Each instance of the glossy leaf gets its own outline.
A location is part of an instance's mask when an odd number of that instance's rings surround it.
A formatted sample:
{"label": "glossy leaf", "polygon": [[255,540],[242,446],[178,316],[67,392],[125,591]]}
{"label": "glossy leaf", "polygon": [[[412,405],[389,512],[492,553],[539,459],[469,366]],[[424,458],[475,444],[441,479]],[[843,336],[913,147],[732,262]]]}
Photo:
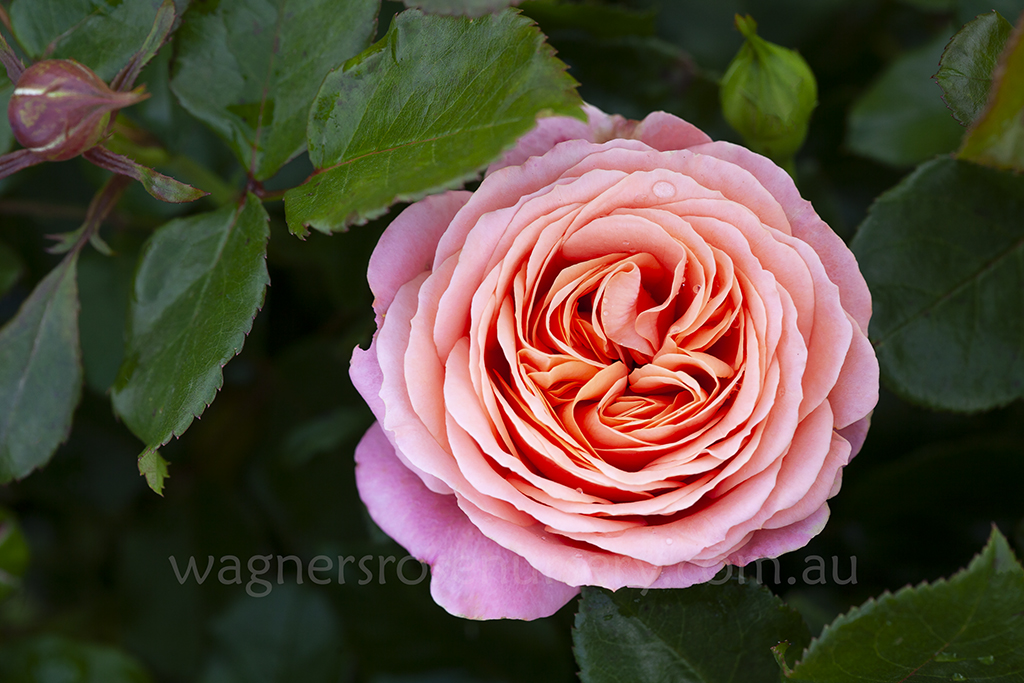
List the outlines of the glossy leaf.
{"label": "glossy leaf", "polygon": [[13,0],[10,9],[10,16],[16,38],[34,60],[45,58],[73,58],[87,65],[103,79],[109,81],[132,57],[145,42],[152,29],[160,3],[152,0],[120,0],[116,2],[105,0]]}
{"label": "glossy leaf", "polygon": [[1020,681],[1024,666],[1024,572],[1003,535],[994,528],[988,544],[966,569],[946,580],[904,588],[895,594],[886,593],[838,618],[814,641],[788,679],[818,683],[845,683],[852,680],[868,682],[981,681],[996,683]]}
{"label": "glossy leaf", "polygon": [[60,443],[66,439],[70,430],[72,415],[81,395],[82,371],[79,348],[78,319],[79,306],[76,279],[77,252],[67,257],[38,284],[15,316],[0,331],[0,483],[22,478],[48,461]]}
{"label": "glossy leaf", "polygon": [[3,296],[21,277],[24,271],[24,267],[16,252],[6,245],[0,242],[0,296]]}
{"label": "glossy leaf", "polygon": [[576,655],[583,683],[640,683],[670,681],[678,683],[724,683],[739,680],[749,683],[776,683],[781,673],[770,648],[788,640],[792,651],[799,652],[809,640],[809,635],[800,615],[756,582],[729,580],[721,585],[703,584],[680,590],[653,590],[621,589],[613,593],[604,589],[584,587],[573,634]]}
{"label": "glossy leaf", "polygon": [[163,495],[164,482],[168,477],[168,464],[162,457],[156,449],[151,448],[147,448],[138,459],[138,466],[140,475],[144,477],[150,489],[159,495]]}
{"label": "glossy leaf", "polygon": [[963,27],[953,38],[943,53],[935,80],[943,90],[943,98],[956,120],[965,126],[974,121],[984,108],[988,99],[994,69],[1013,27],[998,13],[994,11],[978,17]]}
{"label": "glossy leaf", "polygon": [[58,636],[44,635],[38,637],[9,643],[0,648],[0,679],[7,683],[41,683],[45,682],[76,683],[151,683],[151,677],[133,658],[113,648],[81,642]]}
{"label": "glossy leaf", "polygon": [[965,137],[958,157],[995,167],[1024,171],[1024,15],[1009,39],[993,75],[993,84],[986,108],[972,126]]}
{"label": "glossy leaf", "polygon": [[427,16],[413,9],[397,16],[385,37],[357,58],[328,75],[318,95],[309,121],[310,157],[318,171],[305,184],[286,193],[286,216],[291,232],[305,235],[307,225],[328,233],[379,215],[395,202],[415,199],[434,191],[457,186],[472,177],[532,127],[539,112],[581,115],[575,85],[531,21],[511,11],[474,20]]}
{"label": "glossy leaf", "polygon": [[186,15],[176,37],[176,55],[172,70],[171,88],[182,105],[192,114],[209,124],[230,146],[243,166],[259,181],[273,176],[286,162],[305,150],[305,133],[310,106],[325,75],[367,46],[374,35],[379,0],[313,0],[302,3],[289,3],[285,0],[233,0],[198,5]]}
{"label": "glossy leaf", "polygon": [[248,683],[252,681],[271,683],[288,683],[292,681],[307,683],[334,683],[343,679],[348,659],[341,647],[338,622],[329,602],[322,593],[310,591],[291,584],[282,585],[275,583],[276,577],[269,573],[262,576],[256,573],[251,589],[261,596],[258,600],[243,594],[214,622],[213,630],[217,645],[217,656],[200,683]]}
{"label": "glossy leaf", "polygon": [[925,164],[877,200],[851,245],[874,298],[874,310],[870,331],[884,376],[894,390],[909,399],[931,407],[964,411],[984,410],[1024,396],[1024,319],[1020,314],[1024,301],[1024,177],[943,157]]}
{"label": "glossy leaf", "polygon": [[28,567],[30,554],[29,547],[24,535],[13,514],[4,508],[0,508],[0,600],[4,599],[21,585],[21,581]]}
{"label": "glossy leaf", "polygon": [[489,13],[499,12],[510,5],[519,4],[513,0],[403,0],[406,6],[412,8],[417,8],[428,14],[451,15],[474,17],[479,17]]}
{"label": "glossy leaf", "polygon": [[269,218],[258,200],[250,194],[243,205],[173,221],[158,229],[144,247],[136,274],[130,310],[125,358],[114,385],[112,397],[115,410],[148,448],[158,448],[174,436],[182,434],[213,400],[223,381],[221,368],[240,351],[263,300],[268,278],[265,259]]}
{"label": "glossy leaf", "polygon": [[849,113],[846,144],[854,153],[894,166],[913,166],[937,154],[954,151],[964,131],[952,118],[941,98],[942,91],[932,79],[938,67],[939,59],[947,39],[941,35],[937,40],[901,56],[885,71],[854,104]]}

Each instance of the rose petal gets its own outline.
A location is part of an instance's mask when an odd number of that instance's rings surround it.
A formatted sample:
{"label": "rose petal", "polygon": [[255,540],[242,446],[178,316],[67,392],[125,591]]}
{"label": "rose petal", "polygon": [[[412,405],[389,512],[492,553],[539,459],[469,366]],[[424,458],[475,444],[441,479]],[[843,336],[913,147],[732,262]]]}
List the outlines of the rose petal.
{"label": "rose petal", "polygon": [[579,589],[553,580],[534,569],[519,556],[485,537],[459,508],[454,497],[431,492],[395,456],[395,451],[379,426],[373,425],[356,448],[356,479],[359,493],[371,516],[381,529],[409,551],[414,557],[431,565],[431,595],[436,602],[452,614],[474,619],[514,618],[527,620],[551,616],[578,593]]}
{"label": "rose petal", "polygon": [[408,207],[392,221],[382,235],[370,258],[367,277],[371,289],[375,297],[374,307],[379,314],[387,310],[399,288],[423,272],[430,270],[438,243],[456,213],[469,200],[471,193],[463,191],[452,191],[427,197]]}
{"label": "rose petal", "polygon": [[706,145],[695,147],[692,151],[729,161],[745,169],[755,176],[761,185],[774,195],[785,211],[795,237],[809,244],[819,256],[831,280],[839,287],[843,308],[851,314],[861,329],[866,335],[871,314],[871,297],[853,254],[825,222],[821,220],[809,202],[801,197],[790,175],[768,159],[745,148],[718,140]]}

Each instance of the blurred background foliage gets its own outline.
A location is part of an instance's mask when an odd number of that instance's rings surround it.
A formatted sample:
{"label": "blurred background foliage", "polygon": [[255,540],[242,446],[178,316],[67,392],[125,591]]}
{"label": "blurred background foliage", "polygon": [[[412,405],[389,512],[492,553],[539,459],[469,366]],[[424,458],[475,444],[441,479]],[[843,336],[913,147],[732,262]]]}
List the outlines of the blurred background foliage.
{"label": "blurred background foliage", "polygon": [[[349,382],[347,368],[352,346],[367,343],[374,327],[365,273],[368,256],[391,215],[331,236],[314,232],[303,242],[287,233],[281,202],[270,202],[269,290],[242,353],[225,367],[221,394],[184,436],[160,450],[172,466],[163,499],[150,492],[136,470],[139,442],[112,414],[108,394],[124,352],[124,326],[133,270],[142,244],[157,226],[194,208],[158,203],[133,186],[103,229],[114,257],[86,250],[79,265],[81,343],[86,385],[70,437],[44,469],[0,489],[0,528],[16,519],[18,536],[0,534],[0,620],[4,681],[58,680],[69,671],[90,671],[94,681],[366,681],[370,682],[477,681],[567,682],[576,677],[570,634],[575,602],[550,619],[533,622],[468,622],[450,616],[431,601],[427,582],[408,586],[390,569],[365,586],[352,565],[343,585],[274,585],[270,596],[258,599],[214,579],[178,583],[168,558],[248,558],[256,555],[405,556],[369,519],[355,491],[351,450],[373,418]],[[994,8],[1012,21],[1024,10],[1024,0],[625,0],[621,2],[524,0],[520,9],[538,23],[580,84],[581,97],[603,109],[637,119],[659,109],[680,115],[718,139],[740,141],[721,117],[717,82],[743,40],[732,24],[736,12],[753,15],[764,39],[800,51],[818,79],[819,102],[796,166],[802,192],[837,232],[848,241],[878,195],[897,184],[917,163],[957,148],[964,130],[948,112],[932,79],[945,44],[963,23]],[[769,587],[801,611],[812,632],[874,594],[946,575],[965,565],[984,543],[994,521],[1020,553],[1024,550],[1024,412],[1019,401],[984,414],[962,415],[926,411],[883,391],[865,448],[847,470],[827,528],[807,548],[782,558],[782,576],[801,576],[807,556],[839,557],[842,576],[855,555],[857,584],[773,585]],[[47,235],[77,228],[104,174],[80,159],[28,169],[0,184],[0,324],[12,317],[33,287],[58,261],[44,251]],[[165,49],[140,77],[153,97],[123,114],[149,131],[177,156],[161,169],[208,189],[198,168],[210,171],[228,188],[242,188],[246,176],[223,141],[181,108],[167,86],[172,49]],[[311,173],[310,161],[302,154],[266,184],[271,189],[294,187]],[[19,679],[18,661],[35,661],[51,678]],[[378,35],[403,5],[385,1]]]}

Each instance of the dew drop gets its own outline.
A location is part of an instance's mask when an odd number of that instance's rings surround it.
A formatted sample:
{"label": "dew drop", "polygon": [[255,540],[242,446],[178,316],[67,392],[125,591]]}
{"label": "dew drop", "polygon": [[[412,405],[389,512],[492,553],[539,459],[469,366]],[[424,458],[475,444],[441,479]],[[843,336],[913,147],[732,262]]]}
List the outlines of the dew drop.
{"label": "dew drop", "polygon": [[995,659],[993,655],[984,656],[978,657],[978,661],[983,664],[990,665],[994,663]]}
{"label": "dew drop", "polygon": [[583,492],[582,488],[577,487],[575,490],[577,493],[582,495],[583,493]]}
{"label": "dew drop", "polygon": [[672,545],[673,543],[673,539],[669,538],[666,538],[665,541],[666,545]]}
{"label": "dew drop", "polygon": [[935,656],[934,660],[937,662],[946,662],[957,661],[958,659],[957,654],[950,652],[941,652]]}
{"label": "dew drop", "polygon": [[668,182],[664,181],[659,181],[653,185],[653,193],[658,197],[664,199],[672,197],[676,192],[675,186]]}
{"label": "dew drop", "polygon": [[965,681],[967,680],[962,674],[958,673],[954,673],[951,678],[951,680],[956,681]]}
{"label": "dew drop", "polygon": [[583,558],[583,554],[581,553],[576,553],[575,556],[576,559],[581,559]]}
{"label": "dew drop", "polygon": [[693,292],[696,294],[700,292],[701,290],[701,286],[699,285],[694,285],[692,288]]}

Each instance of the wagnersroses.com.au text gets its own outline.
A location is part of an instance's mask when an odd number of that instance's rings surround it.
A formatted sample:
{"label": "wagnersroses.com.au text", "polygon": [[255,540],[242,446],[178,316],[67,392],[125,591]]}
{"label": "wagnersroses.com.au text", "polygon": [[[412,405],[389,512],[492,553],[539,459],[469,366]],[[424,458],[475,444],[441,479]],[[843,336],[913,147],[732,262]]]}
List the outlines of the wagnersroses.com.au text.
{"label": "wagnersroses.com.au text", "polygon": [[[174,555],[168,557],[175,578],[181,586],[190,581],[200,585],[212,578],[222,585],[240,585],[252,597],[265,597],[271,593],[274,585],[282,585],[287,582],[316,584],[365,585],[375,582],[380,585],[396,580],[406,585],[418,585],[429,576],[429,567],[410,555],[399,558],[392,555],[335,556],[318,555],[306,561],[295,555],[266,555],[252,556],[244,560],[234,555],[208,556],[204,560],[189,556],[180,562]],[[762,559],[742,567],[727,566],[709,583],[719,585],[735,578],[740,584],[749,581],[771,585],[823,585],[831,583],[839,585],[857,584],[857,556],[842,559],[835,555],[828,559],[815,555],[807,555],[800,576],[784,576],[778,559]],[[495,567],[507,581],[521,584],[536,580],[537,575],[527,571],[517,563],[494,560]]]}

